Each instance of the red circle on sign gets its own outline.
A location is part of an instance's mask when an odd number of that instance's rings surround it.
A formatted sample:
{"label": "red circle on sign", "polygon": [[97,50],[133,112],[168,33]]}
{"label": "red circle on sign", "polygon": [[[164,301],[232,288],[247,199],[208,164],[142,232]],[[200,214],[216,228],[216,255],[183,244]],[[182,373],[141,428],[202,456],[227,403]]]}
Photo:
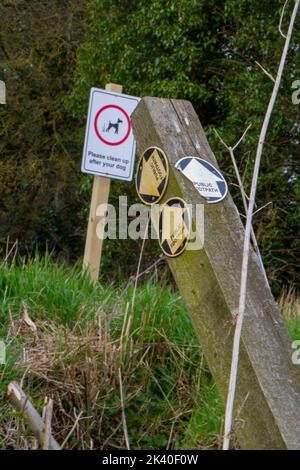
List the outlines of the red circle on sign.
{"label": "red circle on sign", "polygon": [[[115,146],[120,145],[126,141],[130,133],[131,128],[131,124],[130,119],[128,115],[125,110],[124,110],[120,107],[116,105],[107,105],[103,107],[97,112],[94,122],[94,127],[96,134],[100,140],[104,143],[108,145]],[[125,117],[127,121],[128,129],[126,134],[120,141],[114,142],[110,142],[103,138],[98,130],[97,123],[100,114],[108,108],[113,108],[119,110]]]}

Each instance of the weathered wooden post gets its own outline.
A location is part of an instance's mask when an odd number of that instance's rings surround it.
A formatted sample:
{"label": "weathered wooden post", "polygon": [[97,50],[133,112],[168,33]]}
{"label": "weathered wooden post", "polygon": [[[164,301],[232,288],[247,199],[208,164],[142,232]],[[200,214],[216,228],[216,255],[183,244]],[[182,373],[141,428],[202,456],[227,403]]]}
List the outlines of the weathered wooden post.
{"label": "weathered wooden post", "polygon": [[[178,257],[167,260],[190,315],[222,399],[226,401],[230,368],[234,320],[239,301],[239,290],[244,230],[236,207],[229,193],[222,202],[208,205],[191,182],[175,168],[175,163],[184,156],[200,157],[217,166],[216,160],[210,148],[199,120],[191,104],[185,101],[150,98],[144,98],[134,112],[132,120],[139,154],[151,146],[157,146],[165,152],[170,164],[169,184],[161,203],[174,196],[180,197],[193,206],[193,215],[197,204],[204,204],[204,248],[197,251],[186,251]],[[292,350],[290,340],[277,307],[259,266],[257,256],[253,251],[251,255],[247,299],[247,309],[244,323],[240,356],[235,414],[235,432],[242,449],[300,449],[300,369],[291,362]]]}

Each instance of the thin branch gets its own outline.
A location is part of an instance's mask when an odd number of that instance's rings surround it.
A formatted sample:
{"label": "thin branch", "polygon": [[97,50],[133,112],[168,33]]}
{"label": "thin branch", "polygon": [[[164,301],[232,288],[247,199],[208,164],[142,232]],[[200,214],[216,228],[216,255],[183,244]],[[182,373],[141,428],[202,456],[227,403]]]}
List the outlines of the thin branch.
{"label": "thin branch", "polygon": [[127,449],[130,450],[130,448],[128,432],[126,420],[125,408],[124,395],[122,379],[120,367],[118,370],[119,376],[120,392],[120,396],[122,412],[122,417],[123,429],[126,445]]}
{"label": "thin branch", "polygon": [[286,7],[289,1],[290,0],[286,0],[282,9],[280,19],[279,26],[278,28],[281,35],[284,39],[286,39],[286,35],[283,33],[282,28],[282,24],[283,20]]}
{"label": "thin branch", "polygon": [[261,130],[257,149],[248,208],[243,251],[239,303],[239,307],[234,337],[231,368],[227,401],[226,406],[223,447],[223,451],[229,449],[233,410],[236,386],[239,357],[240,342],[243,323],[245,312],[249,261],[250,249],[250,240],[252,225],[252,220],[254,208],[260,166],[263,149],[266,136],[276,99],[281,82],[283,72],[296,17],[299,6],[300,0],[296,0],[293,10],[277,74],[273,89]]}
{"label": "thin branch", "polygon": [[214,131],[217,136],[221,142],[228,151],[230,154],[234,168],[238,182],[238,185],[236,185],[240,190],[243,201],[244,208],[246,214],[247,210],[247,200],[245,199],[249,199],[244,189],[244,188],[240,175],[239,171],[234,154],[234,151],[242,141],[247,133],[251,126],[251,123],[244,132],[238,142],[232,147],[227,145],[225,141],[222,138],[216,129],[214,127]]}
{"label": "thin branch", "polygon": [[[18,412],[20,412],[22,416],[24,415],[30,427],[34,433],[40,444],[43,445],[44,443],[45,425],[41,417],[37,411],[33,406],[24,392],[21,388],[18,383],[13,381],[8,384],[7,394]],[[49,437],[49,449],[54,450],[60,450],[60,446],[54,438],[50,432]]]}
{"label": "thin branch", "polygon": [[114,306],[110,315],[109,316],[109,327],[113,317],[114,317],[117,311],[118,307],[119,304],[121,300],[126,294],[130,288],[130,287],[136,283],[136,280],[148,273],[153,269],[157,267],[161,263],[166,261],[167,257],[161,255],[158,259],[143,271],[136,276],[131,279],[118,298],[118,299]]}
{"label": "thin branch", "polygon": [[255,61],[256,65],[258,65],[261,70],[266,74],[269,79],[275,83],[275,80],[273,76],[257,61]]}
{"label": "thin branch", "polygon": [[[250,124],[243,133],[241,137],[236,144],[232,147],[228,146],[218,133],[216,129],[213,129],[221,142],[226,148],[229,151],[234,168],[238,182],[238,187],[240,188],[245,214],[247,214],[248,206],[248,201],[249,199],[244,189],[243,183],[241,178],[234,154],[234,150],[238,147],[245,137],[252,124]],[[253,244],[253,248],[254,248],[257,254],[264,277],[267,285],[269,284],[258,245],[255,233],[253,227],[251,227],[251,239]]]}
{"label": "thin branch", "polygon": [[271,202],[270,200],[269,202],[265,204],[259,208],[254,212],[253,211],[253,216],[257,214],[259,212],[264,209],[268,206],[273,204],[272,200]]}
{"label": "thin branch", "polygon": [[45,426],[43,440],[43,447],[42,445],[43,450],[48,450],[49,448],[49,443],[51,432],[51,425],[53,410],[53,401],[54,400],[50,399],[49,400],[45,407],[45,420],[44,418]]}
{"label": "thin branch", "polygon": [[252,123],[250,123],[238,141],[232,148],[232,151],[234,151],[240,144],[244,139],[246,135],[252,126]]}
{"label": "thin branch", "polygon": [[146,224],[144,236],[142,242],[142,244],[139,257],[137,271],[135,279],[134,288],[132,299],[131,308],[133,310],[135,302],[136,292],[138,279],[139,277],[139,273],[141,265],[142,257],[144,250],[145,242],[148,230],[150,218],[150,212],[149,210],[148,217],[147,224]]}
{"label": "thin branch", "polygon": [[[6,255],[4,261],[7,261],[13,251],[15,250],[15,253],[18,249],[18,240],[16,240],[13,244],[10,250],[8,252],[6,249]],[[15,257],[15,255],[14,255],[13,260]],[[8,249],[8,246],[7,247]]]}
{"label": "thin branch", "polygon": [[76,419],[71,429],[66,437],[63,442],[61,446],[61,449],[63,449],[73,432],[78,424],[79,421],[83,413],[83,411],[80,411],[80,412],[76,418]]}

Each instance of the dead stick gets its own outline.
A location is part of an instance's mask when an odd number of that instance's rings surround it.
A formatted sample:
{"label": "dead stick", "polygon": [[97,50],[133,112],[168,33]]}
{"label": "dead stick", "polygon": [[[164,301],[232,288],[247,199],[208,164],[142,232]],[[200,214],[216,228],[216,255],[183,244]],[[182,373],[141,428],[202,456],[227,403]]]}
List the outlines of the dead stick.
{"label": "dead stick", "polygon": [[129,438],[128,433],[126,418],[125,409],[125,405],[124,396],[122,379],[120,367],[118,370],[119,376],[120,392],[120,396],[122,413],[122,417],[123,429],[126,445],[127,449],[130,450]]}
{"label": "dead stick", "polygon": [[49,443],[51,432],[51,425],[53,409],[53,401],[54,400],[50,399],[49,400],[45,407],[45,426],[43,442],[43,450],[48,450],[49,448]]}
{"label": "dead stick", "polygon": [[[26,395],[21,388],[17,382],[14,381],[9,383],[7,393],[13,404],[17,410],[23,415],[24,415],[41,446],[42,445],[43,447],[45,430],[45,425],[41,417],[28,399]],[[49,438],[49,450],[60,450],[60,446],[50,433]]]}

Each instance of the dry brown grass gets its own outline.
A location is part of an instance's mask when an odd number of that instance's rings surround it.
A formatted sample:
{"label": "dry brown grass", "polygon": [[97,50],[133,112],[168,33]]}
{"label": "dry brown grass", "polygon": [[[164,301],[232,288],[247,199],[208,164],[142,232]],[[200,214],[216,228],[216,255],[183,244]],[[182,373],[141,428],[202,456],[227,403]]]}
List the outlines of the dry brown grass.
{"label": "dry brown grass", "polygon": [[300,318],[300,297],[297,293],[295,289],[292,287],[284,289],[283,289],[281,294],[278,300],[278,304],[279,308],[285,318],[290,319],[297,317]]}
{"label": "dry brown grass", "polygon": [[[23,354],[15,364],[15,369],[22,373],[21,384],[38,410],[43,410],[45,397],[55,400],[52,425],[54,438],[65,448],[87,449],[128,448],[131,444],[128,435],[126,414],[128,409],[133,421],[132,413],[149,413],[149,419],[146,426],[140,430],[140,436],[134,436],[134,448],[150,433],[155,432],[154,427],[171,429],[168,445],[172,449],[179,436],[180,420],[186,420],[191,414],[195,406],[200,389],[200,378],[202,369],[196,366],[186,354],[184,349],[169,340],[163,330],[157,333],[160,337],[159,341],[145,341],[144,330],[149,321],[143,314],[138,330],[133,328],[133,315],[129,313],[128,303],[117,338],[112,338],[108,330],[107,317],[99,314],[94,321],[77,322],[72,328],[47,321],[36,321],[36,329],[29,326],[22,317],[11,326],[11,332],[23,342]],[[9,415],[5,428],[6,435],[2,439],[7,448],[29,449],[37,446],[21,417]],[[156,365],[173,368],[176,375],[176,402],[169,394],[154,372]],[[155,415],[151,418],[147,406],[151,407],[151,387],[159,391],[167,411],[161,419],[161,423],[157,423]]]}
{"label": "dry brown grass", "polygon": [[[26,384],[27,389],[38,390],[40,397],[53,397],[55,405],[53,427],[56,439],[66,447],[93,448],[93,438],[95,426],[100,430],[104,415],[106,398],[119,386],[118,379],[118,368],[123,366],[122,362],[130,347],[129,330],[121,337],[115,341],[110,338],[107,326],[106,317],[100,315],[96,321],[85,322],[84,327],[78,323],[71,329],[62,325],[57,326],[54,322],[37,322],[37,329],[35,333],[21,326],[18,330],[24,344],[24,351],[23,356],[16,364],[16,368],[24,372],[22,382]],[[127,401],[133,399],[136,392],[127,397]],[[71,442],[76,435],[76,443]],[[116,423],[117,430],[120,423]],[[31,444],[26,443],[26,448]]]}
{"label": "dry brown grass", "polygon": [[[66,449],[88,449],[147,448],[148,437],[160,433],[168,436],[167,442],[158,441],[157,447],[172,449],[179,441],[190,442],[199,448],[219,448],[219,437],[217,433],[204,440],[197,434],[203,422],[207,423],[212,412],[208,407],[207,416],[202,416],[198,400],[203,392],[203,385],[206,373],[200,363],[203,359],[201,353],[191,354],[186,348],[171,340],[160,321],[154,318],[152,309],[143,311],[137,325],[128,302],[118,313],[120,322],[116,334],[110,334],[106,315],[99,315],[87,321],[78,320],[71,328],[52,321],[39,320],[32,326],[29,310],[21,313],[19,319],[11,319],[8,335],[22,344],[23,352],[15,364],[14,369],[24,389],[39,412],[43,413],[46,397],[54,399],[53,433],[58,442]],[[36,448],[37,444],[22,417],[12,411],[9,401],[2,405],[2,413],[7,416],[0,428],[1,448],[28,449]],[[300,300],[293,289],[283,291],[278,301],[279,307],[289,323],[300,317]],[[185,439],[185,431],[191,418],[191,438]],[[221,413],[216,419],[221,433],[222,417]],[[151,326],[153,337],[148,337],[145,330]],[[160,405],[152,404],[160,395]],[[208,403],[212,399],[210,395],[203,400]],[[168,388],[168,383],[173,380],[174,384]],[[200,412],[201,417],[193,418]],[[160,407],[162,401],[165,408]]]}

